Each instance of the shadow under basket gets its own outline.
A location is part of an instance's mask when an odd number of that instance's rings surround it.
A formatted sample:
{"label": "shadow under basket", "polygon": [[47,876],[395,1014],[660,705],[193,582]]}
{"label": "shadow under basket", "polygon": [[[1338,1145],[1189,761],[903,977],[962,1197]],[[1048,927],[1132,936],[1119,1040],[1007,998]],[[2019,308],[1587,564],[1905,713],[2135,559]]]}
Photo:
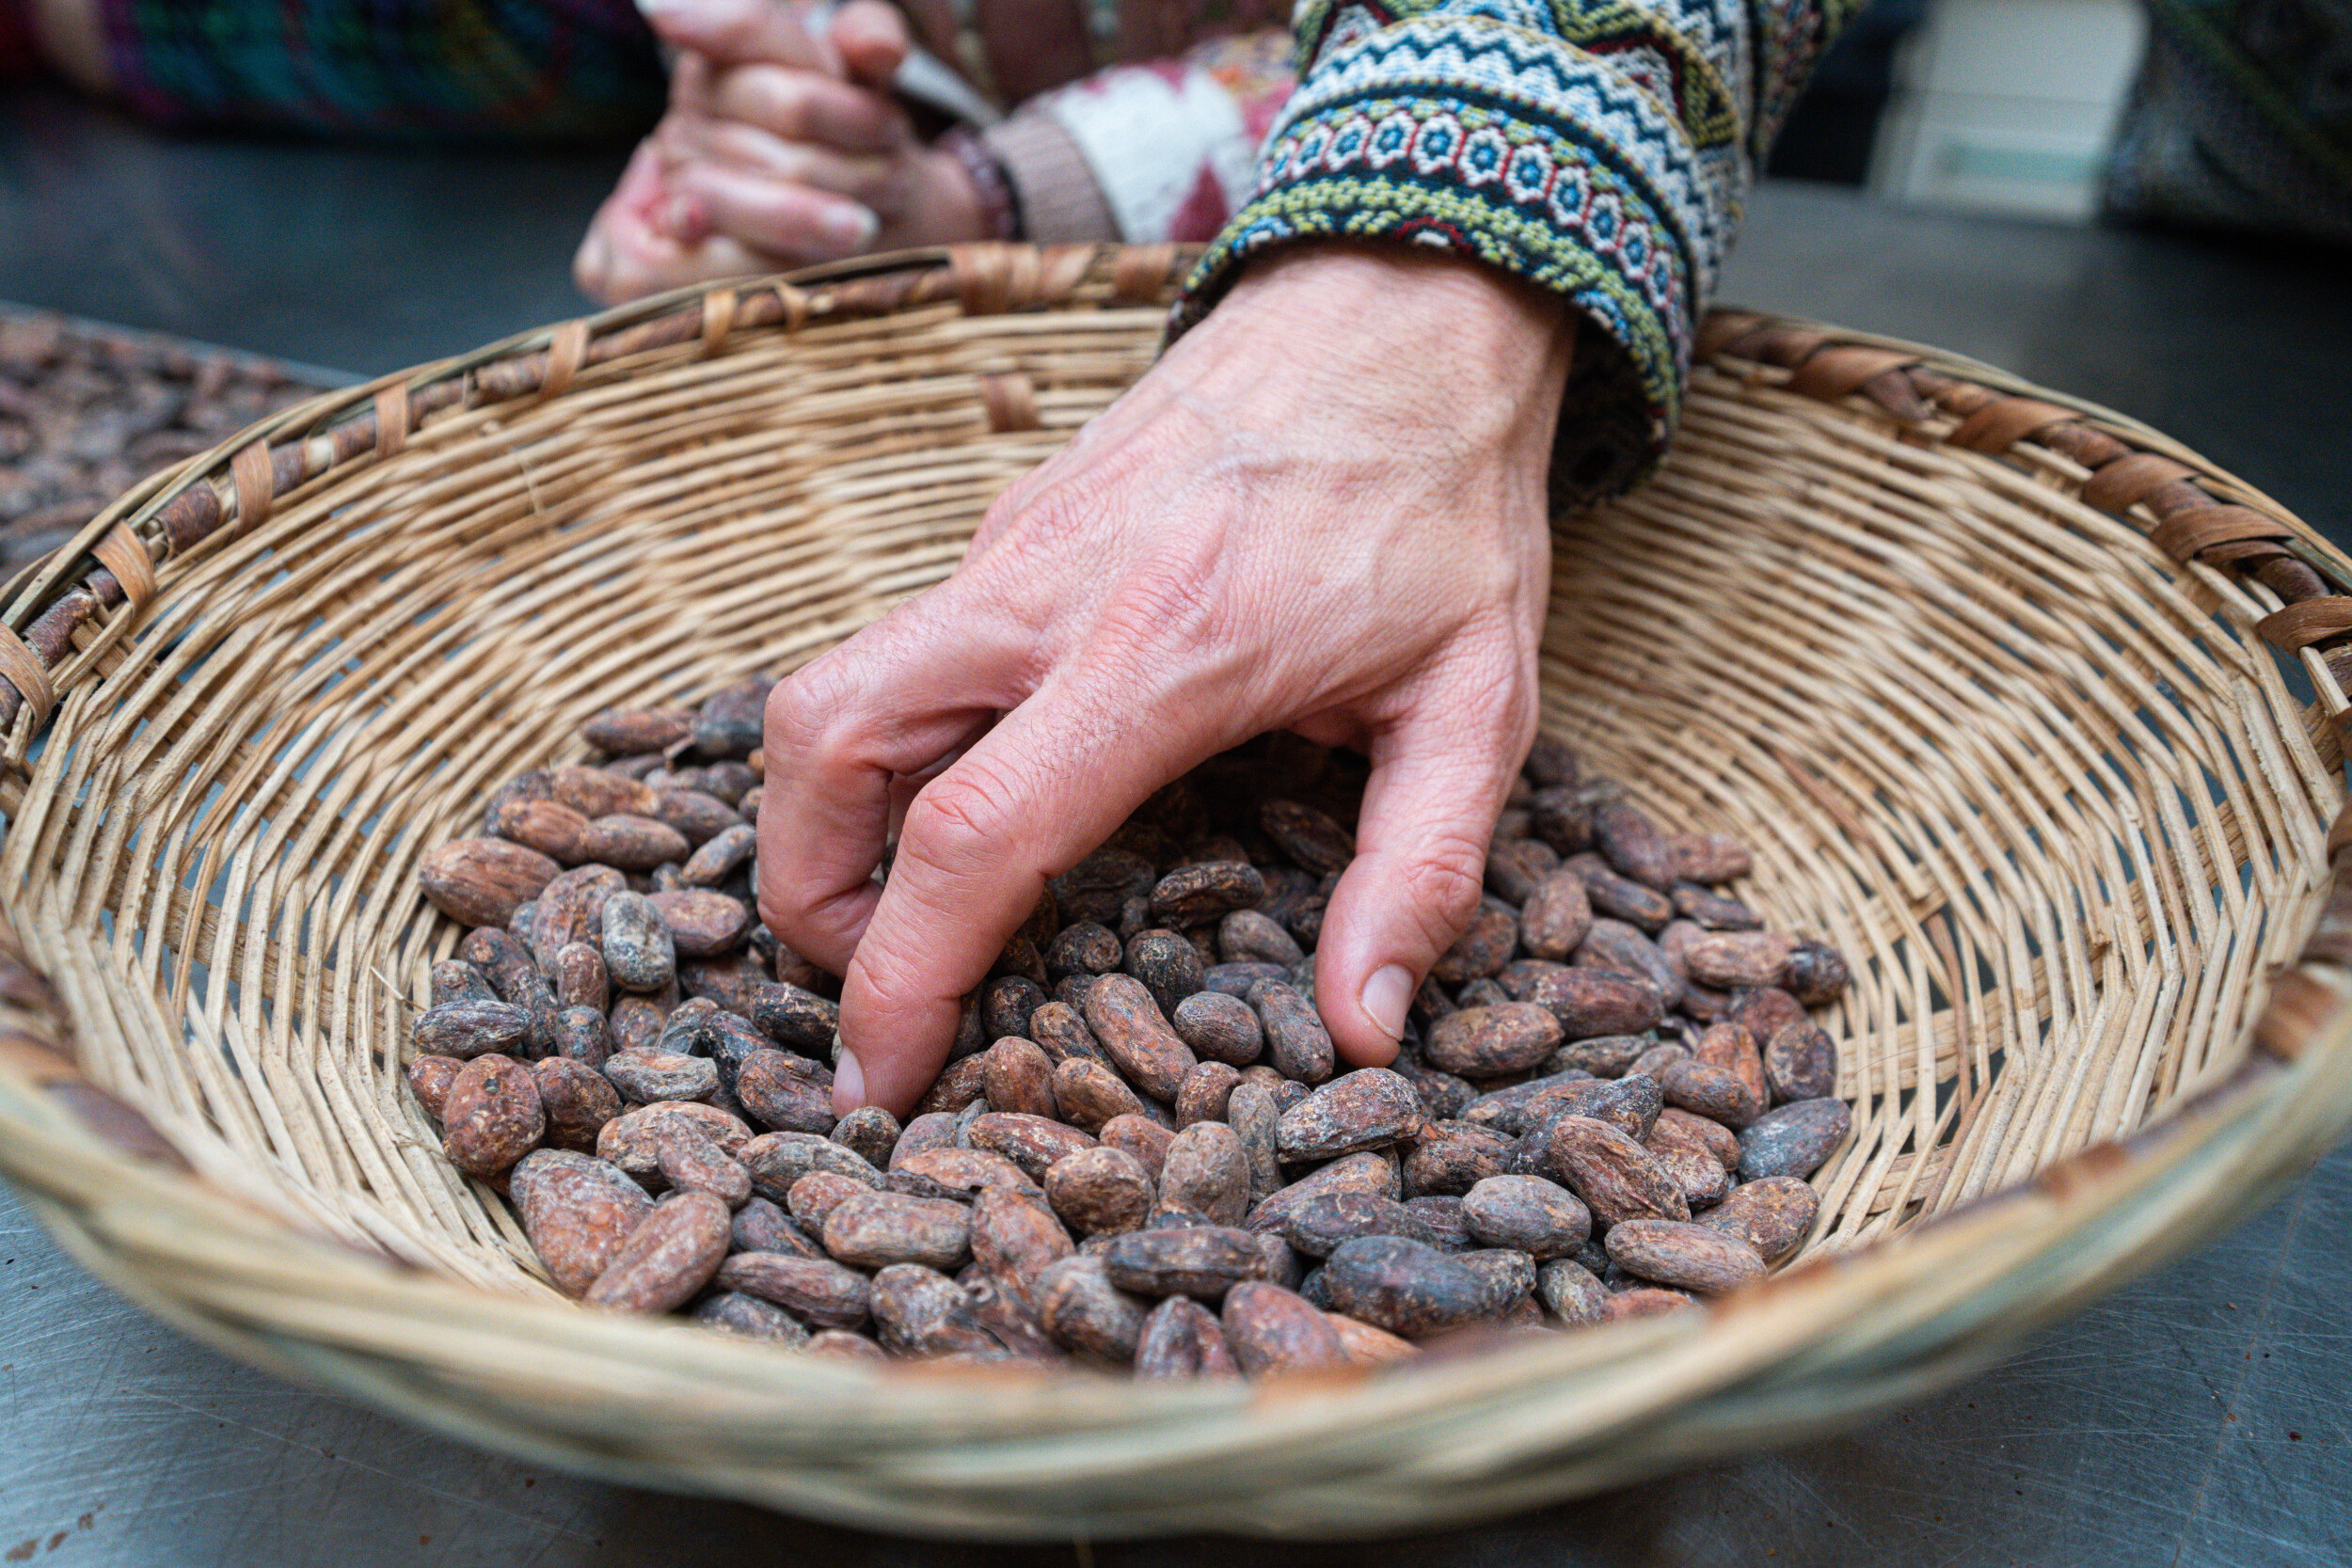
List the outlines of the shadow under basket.
{"label": "shadow under basket", "polygon": [[1365,1535],[1496,1514],[1856,1420],[1984,1366],[2036,1328],[2232,1224],[2308,1167],[2352,1121],[2343,764],[2352,565],[2271,500],[2141,425],[1927,349],[1728,311],[1704,324],[1684,427],[1664,470],[1631,497],[1559,521],[1542,676],[1544,721],[1671,826],[1740,834],[1757,849],[1747,896],[1773,925],[1841,948],[1855,980],[1829,1018],[1854,1133],[1815,1179],[1822,1213],[1799,1262],[1710,1307],[1386,1371],[1248,1386],[819,1362],[693,1327],[581,1309],[554,1292],[501,1201],[451,1168],[400,1070],[426,972],[462,935],[418,895],[420,856],[474,823],[489,788],[522,768],[585,756],[575,727],[597,708],[693,698],[752,670],[787,671],[950,571],[985,505],[1145,370],[1187,257],[1172,249],[976,247],[673,294],[311,402],[139,488],[8,593],[0,645],[8,831],[0,951],[0,1167],[75,1259],[177,1326],[232,1355],[482,1446],[613,1481],[732,1496],[885,1529],[1037,1539],[1187,1530]]}

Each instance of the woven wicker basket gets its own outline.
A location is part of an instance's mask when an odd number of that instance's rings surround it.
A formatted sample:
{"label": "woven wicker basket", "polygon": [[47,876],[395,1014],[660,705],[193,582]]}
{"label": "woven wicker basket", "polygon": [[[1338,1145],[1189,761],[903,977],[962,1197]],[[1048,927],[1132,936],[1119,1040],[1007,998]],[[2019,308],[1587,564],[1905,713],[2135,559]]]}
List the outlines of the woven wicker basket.
{"label": "woven wicker basket", "polygon": [[820,1364],[696,1329],[583,1311],[555,1295],[500,1203],[453,1172],[398,1071],[414,1000],[460,933],[417,896],[414,868],[509,773],[579,752],[573,726],[599,706],[685,698],[753,668],[789,668],[948,571],[986,502],[1141,372],[1153,353],[1177,252],[977,248],[669,296],[314,402],[136,491],[8,594],[0,646],[8,832],[0,961],[0,1167],[77,1259],[178,1326],[228,1353],[482,1445],[617,1480],[733,1495],[880,1528],[1019,1538],[1191,1529],[1359,1534],[1492,1514],[1858,1418],[1982,1366],[2037,1325],[2214,1233],[2302,1170],[2352,1121],[2352,908],[2338,856],[2352,566],[2269,500],[2143,427],[1919,348],[1724,312],[1706,324],[1685,428],[1667,469],[1631,499],[1561,521],[1543,679],[1546,720],[1672,821],[1744,834],[1760,847],[1753,893],[1777,926],[1824,934],[1857,962],[1837,1018],[1854,1138],[1816,1179],[1824,1206],[1804,1263],[1711,1309],[1377,1375],[1246,1389]]}

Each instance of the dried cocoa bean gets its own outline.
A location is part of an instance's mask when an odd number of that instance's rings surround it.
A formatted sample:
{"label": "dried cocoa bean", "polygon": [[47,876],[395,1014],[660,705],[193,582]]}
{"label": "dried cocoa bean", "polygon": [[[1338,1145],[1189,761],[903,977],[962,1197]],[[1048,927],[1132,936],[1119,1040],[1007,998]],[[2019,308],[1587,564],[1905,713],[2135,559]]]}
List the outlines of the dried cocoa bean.
{"label": "dried cocoa bean", "polygon": [[488,1053],[468,1062],[452,1082],[442,1114],[444,1149],[453,1165],[472,1176],[487,1178],[507,1170],[537,1146],[545,1131],[544,1110],[529,1066],[501,1054]]}
{"label": "dried cocoa bean", "polygon": [[1445,1017],[1431,1030],[1422,1047],[1423,1057],[1435,1068],[1470,1079],[1493,1078],[1528,1069],[1543,1062],[1561,1045],[1561,1022],[1548,1007],[1534,1004],[1507,1002],[1493,1006],[1469,1007]]}
{"label": "dried cocoa bean", "polygon": [[586,1290],[583,1298],[589,1305],[642,1313],[663,1313],[684,1304],[712,1279],[727,1251],[730,1212],[723,1200],[706,1192],[678,1193],[657,1205],[637,1223],[608,1266]]}
{"label": "dried cocoa bean", "polygon": [[1226,1120],[1230,1093],[1242,1078],[1237,1069],[1220,1061],[1201,1061],[1189,1070],[1180,1084],[1173,1106],[1174,1118],[1180,1130],[1199,1121]]}
{"label": "dried cocoa bean", "polygon": [[1132,975],[1116,974],[1101,976],[1090,985],[1086,997],[1085,1022],[1113,1064],[1145,1093],[1163,1102],[1171,1101],[1184,1074],[1198,1062],[1192,1052],[1168,1024],[1148,989]]}
{"label": "dried cocoa bean", "polygon": [[1099,1137],[1104,1146],[1120,1148],[1137,1159],[1156,1181],[1164,1164],[1166,1154],[1173,1140],[1174,1131],[1141,1116],[1121,1116],[1104,1123]]}
{"label": "dried cocoa bean", "polygon": [[627,1101],[639,1105],[666,1101],[705,1100],[719,1088],[718,1067],[707,1058],[653,1050],[631,1050],[613,1053],[601,1069]]}
{"label": "dried cocoa bean", "polygon": [[792,1183],[785,1203],[795,1224],[810,1235],[821,1235],[825,1222],[842,1202],[874,1190],[852,1179],[831,1171],[812,1171]]}
{"label": "dried cocoa bean", "polygon": [[1687,988],[1685,977],[1652,941],[1638,928],[1617,920],[1597,920],[1575,954],[1574,966],[1624,975],[1648,985],[1658,995],[1661,1008],[1671,1010],[1682,1003]]}
{"label": "dried cocoa bean", "polygon": [[1714,894],[1692,880],[1677,883],[1670,895],[1678,916],[1708,931],[1751,931],[1762,928],[1762,919],[1744,903]]}
{"label": "dried cocoa bean", "polygon": [[612,1263],[637,1225],[653,1206],[642,1188],[615,1165],[568,1150],[540,1149],[525,1157],[514,1169],[509,1189],[530,1242],[560,1291],[579,1298]]}
{"label": "dried cocoa bean", "polygon": [[1182,865],[1151,887],[1148,903],[1151,918],[1159,925],[1180,928],[1212,923],[1232,910],[1254,907],[1264,897],[1265,886],[1257,868],[1244,862],[1222,861]]}
{"label": "dried cocoa bean", "polygon": [[655,1139],[657,1167],[674,1191],[708,1193],[723,1201],[731,1211],[740,1207],[753,1196],[749,1170],[724,1152],[698,1128],[680,1118],[662,1123]]}
{"label": "dried cocoa bean", "polygon": [[1546,873],[1526,899],[1520,914],[1520,938],[1527,951],[1538,959],[1564,961],[1585,938],[1594,921],[1593,906],[1584,880],[1573,871],[1555,868]]}
{"label": "dried cocoa bean", "polygon": [[599,712],[582,725],[579,734],[585,743],[612,755],[628,755],[663,751],[687,738],[692,717],[688,709],[669,707],[643,709],[608,708]]}
{"label": "dried cocoa bean", "polygon": [[1134,1360],[1149,1304],[1112,1286],[1101,1257],[1075,1255],[1046,1266],[1031,1285],[1040,1322],[1056,1343],[1107,1366],[1125,1366]]}
{"label": "dried cocoa bean", "polygon": [[982,1092],[992,1109],[1052,1118],[1057,1115],[1055,1068],[1045,1053],[1031,1040],[1015,1036],[998,1037],[980,1057]]}
{"label": "dried cocoa bean", "polygon": [[1117,934],[1099,921],[1081,920],[1063,927],[1047,944],[1041,956],[1049,978],[1057,980],[1071,974],[1098,975],[1119,969],[1125,954]]}
{"label": "dried cocoa bean", "polygon": [[1247,1000],[1258,1016],[1266,1042],[1266,1054],[1273,1069],[1285,1080],[1301,1084],[1319,1084],[1331,1075],[1337,1061],[1335,1045],[1308,996],[1289,984],[1266,980],[1252,987]]}
{"label": "dried cocoa bean", "polygon": [[1214,1303],[1239,1281],[1261,1276],[1265,1260],[1251,1232],[1213,1224],[1168,1228],[1144,1228],[1117,1236],[1102,1255],[1106,1279],[1117,1289],[1153,1298],[1181,1294]]}
{"label": "dried cocoa bean", "polygon": [[1441,1232],[1415,1210],[1387,1196],[1359,1191],[1322,1193],[1296,1206],[1286,1218],[1282,1233],[1287,1243],[1302,1255],[1315,1259],[1327,1258],[1342,1243],[1366,1236],[1401,1236],[1434,1245],[1441,1243]]}
{"label": "dried cocoa bean", "polygon": [[1744,1027],[1734,1022],[1723,1022],[1710,1025],[1702,1032],[1692,1050],[1695,1061],[1732,1072],[1740,1081],[1760,1111],[1772,1101],[1766,1071],[1756,1043]]}
{"label": "dried cocoa bean", "polygon": [[1806,1006],[1822,1006],[1837,999],[1848,989],[1850,969],[1841,954],[1820,942],[1800,941],[1789,954],[1778,982]]}
{"label": "dried cocoa bean", "polygon": [[742,944],[752,925],[752,911],[743,902],[723,894],[707,889],[684,888],[677,891],[653,894],[649,899],[671,934],[675,957],[693,958],[706,958],[729,952]]}
{"label": "dried cocoa bean", "polygon": [[1480,1315],[1488,1318],[1507,1320],[1515,1308],[1531,1296],[1536,1281],[1536,1263],[1528,1253],[1513,1248],[1498,1247],[1464,1251],[1451,1255],[1455,1262],[1469,1269],[1479,1277],[1486,1291],[1486,1303]]}
{"label": "dried cocoa bean", "polygon": [[1264,1050],[1264,1033],[1257,1012],[1242,998],[1214,990],[1201,990],[1185,997],[1175,1008],[1170,1021],[1175,1032],[1199,1057],[1240,1068],[1254,1063]]}
{"label": "dried cocoa bean", "polygon": [[1600,971],[1562,967],[1547,971],[1538,976],[1524,1000],[1548,1009],[1560,1025],[1564,1040],[1577,1040],[1597,1037],[1639,1034],[1660,1023],[1664,1011],[1655,991],[1643,983]]}
{"label": "dried cocoa bean", "polygon": [[1355,855],[1354,835],[1347,828],[1327,814],[1312,806],[1294,800],[1276,799],[1262,803],[1257,817],[1261,829],[1294,863],[1317,876],[1343,873]]}
{"label": "dried cocoa bean", "polygon": [[828,1056],[838,1029],[838,1005],[794,983],[777,982],[756,988],[751,1020],[764,1033],[783,1046]]}
{"label": "dried cocoa bean", "polygon": [[1402,1164],[1403,1190],[1408,1197],[1465,1195],[1479,1180],[1503,1173],[1513,1151],[1513,1140],[1490,1129],[1461,1121],[1434,1121],[1429,1123]]}
{"label": "dried cocoa bean", "polygon": [[1692,1058],[1672,1064],[1659,1081],[1667,1101],[1734,1129],[1745,1127],[1763,1112],[1763,1102],[1735,1072]]}
{"label": "dried cocoa bean", "polygon": [[461,958],[451,958],[435,962],[430,973],[431,1006],[437,1008],[453,1002],[496,1002],[500,999],[485,974],[474,965]]}
{"label": "dried cocoa bean", "polygon": [[1695,1217],[1697,1222],[1746,1243],[1769,1264],[1778,1264],[1795,1251],[1811,1230],[1819,1212],[1819,1198],[1807,1182],[1791,1176],[1767,1176],[1741,1184],[1708,1212]]}
{"label": "dried cocoa bean", "polygon": [[1571,1070],[1584,1070],[1598,1078],[1621,1077],[1629,1070],[1633,1062],[1657,1043],[1647,1035],[1599,1036],[1565,1044],[1542,1064],[1545,1074],[1556,1074]]}
{"label": "dried cocoa bean", "polygon": [[1462,1211],[1470,1235],[1488,1246],[1518,1249],[1540,1261],[1572,1255],[1591,1233],[1592,1216],[1582,1201],[1565,1188],[1540,1176],[1504,1175],[1484,1179],[1463,1196]]}
{"label": "dried cocoa bean", "polygon": [[495,837],[453,840],[429,850],[420,863],[420,881],[428,899],[445,914],[468,926],[503,927],[518,905],[534,897],[561,870],[557,863],[545,854]]}
{"label": "dried cocoa bean", "polygon": [[1418,1095],[1405,1079],[1384,1069],[1363,1069],[1330,1081],[1279,1117],[1277,1132],[1280,1159],[1293,1163],[1321,1161],[1412,1138],[1423,1124]]}
{"label": "dried cocoa bean", "polygon": [[1036,1304],[1028,1283],[1052,1262],[1074,1253],[1074,1242],[1044,1195],[994,1186],[977,1193],[970,1213],[970,1248],[974,1262],[1020,1303],[1025,1312],[1034,1312]]}
{"label": "dried cocoa bean", "polygon": [[886,1164],[900,1136],[901,1130],[896,1118],[882,1106],[866,1105],[837,1120],[829,1136],[879,1169]]}
{"label": "dried cocoa bean", "polygon": [[822,1243],[827,1252],[841,1262],[876,1269],[911,1261],[942,1270],[957,1268],[968,1258],[972,1211],[964,1205],[948,1199],[929,1199],[884,1192],[865,1192],[832,1208],[822,1227]]}
{"label": "dried cocoa bean", "polygon": [[610,1050],[652,1049],[664,1030],[665,1015],[657,1000],[645,996],[622,995],[614,1001],[609,1018]]}
{"label": "dried cocoa bean", "polygon": [[1715,932],[1689,942],[1683,949],[1683,961],[1692,980],[1721,989],[1771,987],[1776,984],[1797,944],[1794,939],[1777,932]]}
{"label": "dried cocoa bean", "polygon": [[1246,963],[1220,963],[1204,969],[1202,978],[1204,990],[1239,999],[1246,998],[1250,988],[1262,980],[1286,980],[1295,965],[1249,962]]}
{"label": "dried cocoa bean", "polygon": [[1636,1219],[1613,1226],[1604,1239],[1612,1259],[1643,1278],[1708,1295],[1722,1294],[1766,1274],[1764,1259],[1745,1241],[1726,1232],[1697,1224]]}
{"label": "dried cocoa bean", "polygon": [[753,1296],[735,1291],[721,1291],[706,1297],[692,1307],[689,1315],[698,1323],[739,1337],[795,1346],[805,1345],[810,1338],[808,1329],[782,1308]]}
{"label": "dried cocoa bean", "polygon": [[1851,1132],[1851,1111],[1842,1101],[1825,1098],[1790,1102],[1757,1117],[1739,1132],[1741,1151],[1739,1173],[1743,1182],[1774,1176],[1808,1177],[1833,1155]]}
{"label": "dried cocoa bean", "polygon": [[671,934],[658,909],[646,895],[623,891],[607,898],[601,916],[600,949],[611,981],[624,989],[640,992],[656,991],[675,981],[675,951]]}
{"label": "dried cocoa bean", "polygon": [[413,1058],[408,1065],[405,1074],[415,1096],[429,1115],[437,1122],[444,1114],[449,1091],[465,1064],[456,1058],[437,1055],[425,1055]]}
{"label": "dried cocoa bean", "polygon": [[1252,1377],[1337,1370],[1348,1364],[1346,1345],[1325,1314],[1298,1293],[1263,1280],[1248,1280],[1234,1286],[1226,1294],[1219,1318],[1226,1340],[1243,1373]]}
{"label": "dried cocoa bean", "polygon": [[1772,1036],[1761,1061],[1772,1101],[1785,1102],[1829,1098],[1836,1092],[1836,1049],[1828,1033],[1805,1020],[1784,1027]]}
{"label": "dried cocoa bean", "polygon": [[1607,1317],[1609,1293],[1597,1277],[1573,1259],[1562,1258],[1545,1263],[1538,1269],[1536,1292],[1548,1313],[1566,1326],[1601,1322]]}
{"label": "dried cocoa bean", "polygon": [[882,1267],[870,1283],[870,1307],[881,1343],[890,1354],[910,1358],[992,1361],[1005,1359],[1004,1346],[981,1324],[969,1298],[954,1281],[927,1265],[899,1263]]}
{"label": "dried cocoa bean", "polygon": [[561,1055],[531,1064],[545,1119],[545,1140],[553,1148],[593,1154],[602,1127],[622,1113],[623,1103],[618,1092],[595,1066]]}
{"label": "dried cocoa bean", "polygon": [[777,1252],[810,1259],[823,1259],[822,1248],[772,1201],[755,1194],[737,1212],[731,1227],[731,1246],[737,1252]]}
{"label": "dried cocoa bean", "polygon": [[1191,941],[1177,931],[1147,928],[1127,941],[1124,958],[1124,971],[1144,984],[1163,1015],[1172,1012],[1183,1000],[1200,990],[1205,965]]}
{"label": "dried cocoa bean", "polygon": [[1534,1161],[1537,1173],[1567,1188],[1582,1200],[1598,1225],[1606,1227],[1639,1218],[1689,1219],[1689,1208],[1678,1185],[1641,1144],[1617,1128],[1589,1117],[1565,1115],[1549,1124]]}
{"label": "dried cocoa bean", "polygon": [[[561,1008],[588,1007],[603,1015],[611,1004],[609,977],[598,947],[587,942],[576,942],[561,947],[556,954],[553,980],[558,1004]],[[600,915],[596,941],[600,941]]]}
{"label": "dried cocoa bean", "polygon": [[1240,1372],[1216,1314],[1185,1295],[1170,1295],[1146,1315],[1134,1359],[1136,1375],[1147,1379],[1232,1378]]}
{"label": "dried cocoa bean", "polygon": [[1152,1176],[1132,1153],[1106,1146],[1074,1152],[1055,1163],[1045,1173],[1044,1189],[1050,1206],[1072,1231],[1085,1236],[1114,1234],[1140,1227],[1150,1214],[1156,1194]]}
{"label": "dried cocoa bean", "polygon": [[1055,1161],[1079,1149],[1095,1146],[1097,1140],[1081,1131],[1043,1117],[1014,1113],[989,1112],[978,1117],[970,1127],[971,1147],[1000,1153],[1020,1168],[1032,1181],[1041,1181]]}
{"label": "dried cocoa bean", "polygon": [[[1523,907],[1535,900],[1545,882],[1559,867],[1559,855],[1539,840],[1501,834],[1500,826],[1496,839],[1490,843],[1483,878],[1486,888],[1506,903]],[[1534,945],[1528,933],[1527,916],[1523,908],[1521,942],[1533,951]],[[1581,900],[1583,894],[1580,883],[1572,896]]]}
{"label": "dried cocoa bean", "polygon": [[1159,1210],[1183,1209],[1197,1211],[1219,1225],[1237,1225],[1249,1208],[1250,1178],[1247,1158],[1239,1137],[1231,1127],[1219,1122],[1199,1122],[1179,1132],[1167,1148],[1157,1180]]}
{"label": "dried cocoa bean", "polygon": [[817,1328],[854,1328],[867,1320],[871,1291],[866,1277],[828,1259],[810,1259],[779,1252],[739,1252],[725,1258],[714,1276],[720,1288],[749,1294],[781,1307],[803,1323]]}
{"label": "dried cocoa bean", "polygon": [[821,1135],[803,1132],[773,1132],[752,1137],[729,1151],[751,1171],[755,1190],[776,1202],[786,1202],[794,1182],[813,1170],[829,1170],[879,1190],[882,1174],[849,1149]]}
{"label": "dried cocoa bean", "polygon": [[1489,1312],[1492,1290],[1485,1275],[1425,1243],[1396,1236],[1375,1236],[1347,1241],[1335,1248],[1324,1265],[1323,1277],[1334,1309],[1410,1339],[1424,1338],[1466,1325]]}
{"label": "dried cocoa bean", "polygon": [[1513,958],[1518,942],[1520,913],[1496,899],[1485,899],[1460,937],[1435,961],[1430,974],[1443,984],[1456,985],[1495,974]]}
{"label": "dried cocoa bean", "polygon": [[1295,1208],[1322,1194],[1337,1192],[1368,1192],[1393,1198],[1399,1196],[1397,1167],[1378,1152],[1362,1152],[1338,1159],[1261,1200],[1246,1218],[1246,1227],[1259,1232],[1283,1232]]}

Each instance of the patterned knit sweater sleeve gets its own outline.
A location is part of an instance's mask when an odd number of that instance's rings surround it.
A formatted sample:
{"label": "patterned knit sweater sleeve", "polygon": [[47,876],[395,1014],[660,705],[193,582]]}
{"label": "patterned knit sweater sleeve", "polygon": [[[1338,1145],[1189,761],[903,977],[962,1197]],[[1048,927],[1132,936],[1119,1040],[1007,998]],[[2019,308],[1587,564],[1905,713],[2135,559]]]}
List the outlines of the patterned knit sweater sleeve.
{"label": "patterned knit sweater sleeve", "polygon": [[1253,191],[1210,247],[1176,312],[1178,330],[1206,312],[1244,261],[1268,247],[1312,237],[1351,236],[1431,245],[1493,264],[1563,295],[1581,313],[1581,332],[1554,466],[1554,494],[1565,499],[1623,488],[1654,463],[1673,427],[1688,369],[1692,332],[1734,234],[1754,168],[1827,43],[1857,0],[1302,0],[1294,21],[1301,77],[1261,153]]}
{"label": "patterned knit sweater sleeve", "polygon": [[978,137],[1010,186],[1021,236],[1043,243],[1098,241],[1204,243],[1217,234],[1254,187],[1256,155],[1293,84],[1290,40],[1278,30],[1209,40],[1177,57],[1119,64],[1029,99]]}

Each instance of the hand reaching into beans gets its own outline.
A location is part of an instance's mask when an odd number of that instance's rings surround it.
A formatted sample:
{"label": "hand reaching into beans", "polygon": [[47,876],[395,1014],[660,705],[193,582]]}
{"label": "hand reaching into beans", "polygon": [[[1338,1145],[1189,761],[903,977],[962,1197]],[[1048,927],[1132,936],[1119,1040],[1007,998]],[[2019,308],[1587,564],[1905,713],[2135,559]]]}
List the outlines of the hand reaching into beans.
{"label": "hand reaching into beans", "polygon": [[766,0],[670,0],[645,6],[648,21],[676,53],[668,111],[593,221],[574,264],[579,286],[596,298],[614,301],[711,278],[780,269],[879,250],[980,237],[979,204],[969,175],[952,153],[922,143],[886,87],[910,47],[904,18],[882,0],[853,0],[837,10]]}
{"label": "hand reaching into beans", "polygon": [[[797,950],[845,974],[835,1104],[908,1110],[943,1065],[961,1007],[1051,879],[1092,848],[1153,791],[1208,756],[1273,727],[1366,750],[1373,766],[1352,863],[1330,900],[1317,951],[1317,1004],[1342,1054],[1360,1067],[1391,1059],[1416,986],[1477,908],[1486,843],[1534,723],[1534,654],[1549,581],[1545,472],[1572,341],[1562,305],[1500,274],[1454,259],[1332,244],[1295,247],[1262,261],[1124,397],[991,508],[957,574],[780,683],[768,704],[759,858],[761,915]],[[870,879],[903,808],[886,886]]]}

